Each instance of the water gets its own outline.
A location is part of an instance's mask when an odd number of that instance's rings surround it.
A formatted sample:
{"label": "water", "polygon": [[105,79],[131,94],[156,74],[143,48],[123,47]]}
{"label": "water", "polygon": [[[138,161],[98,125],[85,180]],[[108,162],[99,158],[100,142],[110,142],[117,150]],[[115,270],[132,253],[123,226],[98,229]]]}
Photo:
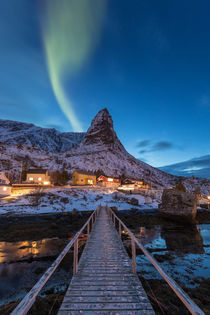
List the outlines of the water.
{"label": "water", "polygon": [[[36,241],[10,242],[0,242],[0,305],[6,304],[19,298],[22,298],[33,286],[40,278],[44,272],[52,263],[57,255],[59,254],[66,244],[68,240],[64,239],[53,238],[51,239],[44,239]],[[45,286],[45,291],[54,288],[55,292],[63,288],[67,285],[69,277],[69,270],[64,266],[59,268]]]}
{"label": "water", "polygon": [[[184,227],[165,223],[158,225],[154,225],[151,227],[141,226],[137,228],[136,235],[141,241],[152,253],[157,259],[161,260],[160,264],[166,272],[178,282],[181,286],[196,287],[203,278],[210,278],[210,224],[201,224],[196,226]],[[67,243],[68,239],[51,238],[34,241],[10,242],[0,242],[0,305],[6,304],[24,296],[40,278],[43,273],[52,263]],[[54,292],[65,289],[69,282],[72,272],[72,262],[68,259],[67,262],[63,262],[45,286],[43,293],[53,288]],[[143,255],[137,255],[137,272],[148,279],[161,279],[159,274]]]}
{"label": "water", "polygon": [[[202,279],[210,278],[210,224],[200,224],[193,226],[186,227],[172,225],[168,226],[164,225],[158,225],[151,228],[140,227],[137,236],[145,246],[159,262],[162,268],[174,279],[180,284],[189,287],[196,287]],[[137,269],[138,273],[143,275],[147,279],[161,279],[160,275],[147,259],[142,255],[137,255]]]}

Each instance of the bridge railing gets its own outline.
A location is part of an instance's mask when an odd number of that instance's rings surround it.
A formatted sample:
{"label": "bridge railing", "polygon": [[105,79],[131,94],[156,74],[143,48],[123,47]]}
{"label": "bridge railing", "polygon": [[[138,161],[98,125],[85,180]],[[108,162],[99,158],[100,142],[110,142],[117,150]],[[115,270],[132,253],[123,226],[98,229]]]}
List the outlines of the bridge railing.
{"label": "bridge railing", "polygon": [[34,303],[38,294],[52,275],[71,248],[73,245],[74,247],[73,266],[73,274],[76,274],[78,271],[78,247],[79,237],[86,228],[88,236],[92,227],[99,212],[101,206],[97,206],[99,207],[94,211],[86,222],[80,230],[76,233],[72,239],[66,246],[61,253],[53,263],[45,272],[40,279],[28,293],[21,301],[17,306],[12,312],[11,315],[25,315],[30,309]]}
{"label": "bridge railing", "polygon": [[205,314],[199,307],[177,283],[168,275],[166,273],[159,264],[156,260],[141,243],[130,230],[107,205],[106,207],[108,212],[116,228],[116,222],[118,222],[118,229],[119,235],[121,238],[122,228],[126,231],[130,237],[131,241],[132,257],[132,269],[133,273],[136,273],[136,244],[152,264],[161,275],[175,293],[187,308],[190,312],[191,314],[196,315],[205,315]]}

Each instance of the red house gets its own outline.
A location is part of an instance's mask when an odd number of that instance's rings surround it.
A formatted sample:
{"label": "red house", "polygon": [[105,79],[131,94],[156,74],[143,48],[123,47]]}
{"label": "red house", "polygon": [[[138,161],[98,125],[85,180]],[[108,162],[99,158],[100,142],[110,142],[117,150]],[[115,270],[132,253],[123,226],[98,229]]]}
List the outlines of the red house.
{"label": "red house", "polygon": [[117,178],[104,176],[105,175],[102,175],[97,178],[97,184],[103,187],[119,187],[117,186],[121,185],[121,180]]}

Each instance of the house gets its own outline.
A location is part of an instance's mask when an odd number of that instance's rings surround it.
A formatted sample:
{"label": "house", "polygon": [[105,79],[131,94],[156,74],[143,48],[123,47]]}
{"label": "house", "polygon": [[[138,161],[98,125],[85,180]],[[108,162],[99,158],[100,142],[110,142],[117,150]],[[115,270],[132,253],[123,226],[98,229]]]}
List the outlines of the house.
{"label": "house", "polygon": [[142,189],[147,190],[151,188],[151,186],[145,183],[144,180],[136,179],[134,179],[128,178],[124,180],[122,185],[118,188],[124,190],[129,190],[129,191],[133,190],[137,190]]}
{"label": "house", "polygon": [[105,175],[100,175],[97,179],[97,183],[99,186],[106,187],[117,187],[121,184],[121,180],[117,178],[104,176]]}
{"label": "house", "polygon": [[123,182],[124,185],[133,184],[135,184],[139,186],[143,186],[144,185],[144,181],[142,180],[133,179],[129,178],[126,178]]}
{"label": "house", "polygon": [[0,194],[1,198],[3,196],[9,196],[11,193],[11,188],[12,188],[10,184],[10,181],[9,180],[3,172],[0,172]]}
{"label": "house", "polygon": [[96,175],[90,172],[79,170],[75,170],[72,175],[72,185],[96,185]]}
{"label": "house", "polygon": [[49,185],[51,184],[50,177],[48,173],[48,170],[40,169],[29,169],[26,175],[26,181],[27,183],[36,184],[45,185]]}

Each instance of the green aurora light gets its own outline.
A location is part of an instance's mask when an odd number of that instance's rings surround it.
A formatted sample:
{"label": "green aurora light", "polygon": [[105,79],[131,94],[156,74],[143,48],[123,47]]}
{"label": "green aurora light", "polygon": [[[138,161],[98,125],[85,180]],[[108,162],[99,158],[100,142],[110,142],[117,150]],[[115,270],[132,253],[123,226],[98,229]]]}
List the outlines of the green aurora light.
{"label": "green aurora light", "polygon": [[72,102],[67,95],[64,88],[64,84],[66,79],[71,77],[79,71],[88,58],[95,47],[98,40],[101,29],[103,19],[106,9],[106,4],[107,0],[46,0],[46,10],[42,25],[42,31],[48,69],[50,79],[54,93],[61,109],[68,119],[72,126],[74,131],[82,131],[82,127],[80,122],[76,115]]}

